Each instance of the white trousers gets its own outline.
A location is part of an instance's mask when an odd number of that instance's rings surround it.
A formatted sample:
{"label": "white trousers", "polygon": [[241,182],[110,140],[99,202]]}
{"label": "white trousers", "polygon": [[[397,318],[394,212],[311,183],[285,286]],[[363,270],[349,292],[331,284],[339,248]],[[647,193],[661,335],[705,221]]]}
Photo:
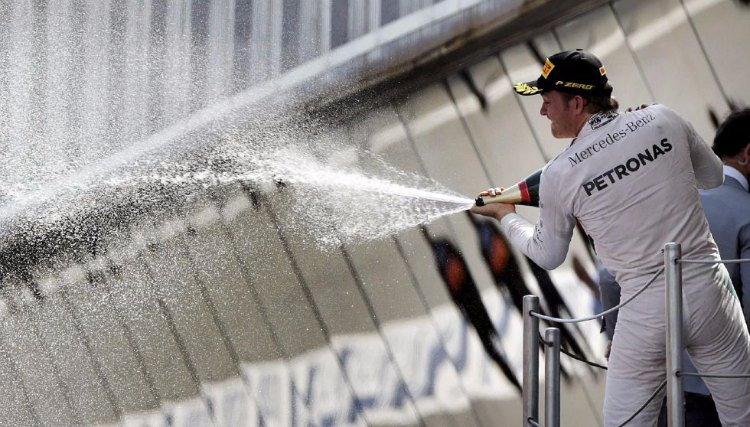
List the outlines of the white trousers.
{"label": "white trousers", "polygon": [[[620,310],[609,359],[604,407],[605,426],[610,427],[619,426],[636,413],[666,377],[666,321],[664,299],[664,279],[663,274],[642,294]],[[683,342],[698,372],[706,374],[750,374],[750,337],[739,302],[731,288],[731,282],[723,265],[683,264]],[[724,426],[750,427],[750,378],[703,378],[711,393]],[[663,389],[642,412],[626,425],[629,427],[655,427],[664,394]],[[641,283],[632,283],[622,286],[622,302],[639,289],[651,278],[646,276]]]}

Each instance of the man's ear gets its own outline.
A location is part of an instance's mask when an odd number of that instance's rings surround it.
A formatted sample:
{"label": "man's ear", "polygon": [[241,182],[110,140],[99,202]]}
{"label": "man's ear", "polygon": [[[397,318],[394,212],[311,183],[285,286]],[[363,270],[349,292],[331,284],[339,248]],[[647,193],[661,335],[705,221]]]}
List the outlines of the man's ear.
{"label": "man's ear", "polygon": [[[746,168],[750,161],[750,143],[746,144],[737,154],[731,157],[731,160],[735,162],[740,166]],[[722,157],[722,161],[725,159]]]}
{"label": "man's ear", "polygon": [[744,162],[744,164],[742,163],[739,164],[747,165],[750,160],[750,143],[748,143],[741,152],[742,153],[744,154],[744,159],[740,160],[740,162]]}
{"label": "man's ear", "polygon": [[581,113],[584,111],[586,105],[586,101],[582,96],[578,95],[577,94],[574,98],[575,102],[576,102],[575,106],[576,112]]}

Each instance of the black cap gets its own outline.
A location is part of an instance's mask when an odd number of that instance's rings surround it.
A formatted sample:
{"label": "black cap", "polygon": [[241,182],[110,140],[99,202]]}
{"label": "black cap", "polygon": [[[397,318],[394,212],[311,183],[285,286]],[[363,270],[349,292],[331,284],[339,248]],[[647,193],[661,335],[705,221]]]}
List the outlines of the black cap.
{"label": "black cap", "polygon": [[525,96],[533,95],[552,90],[585,95],[604,96],[611,96],[611,87],[607,88],[606,84],[608,80],[605,68],[599,59],[592,54],[579,49],[572,51],[566,51],[555,54],[546,59],[540,76],[537,80],[523,83],[515,83],[514,88],[518,94]]}

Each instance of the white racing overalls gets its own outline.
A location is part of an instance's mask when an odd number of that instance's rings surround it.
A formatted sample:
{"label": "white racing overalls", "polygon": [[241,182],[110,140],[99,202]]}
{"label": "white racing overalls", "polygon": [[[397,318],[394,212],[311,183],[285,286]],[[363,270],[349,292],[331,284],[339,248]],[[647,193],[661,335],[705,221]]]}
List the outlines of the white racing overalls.
{"label": "white racing overalls", "polygon": [[[681,243],[683,259],[719,259],[718,250],[710,233],[699,199],[698,188],[712,188],[723,183],[722,164],[691,125],[665,106],[654,105],[634,112],[596,114],[588,121],[570,146],[545,166],[541,177],[539,219],[534,225],[517,214],[505,215],[500,226],[515,246],[541,266],[552,270],[564,261],[577,220],[593,241],[596,252],[607,269],[614,274],[622,290],[621,301],[625,301],[648,282],[663,265],[663,246],[669,242]],[[618,426],[638,411],[666,377],[664,273],[646,291],[620,310],[609,361],[604,407],[605,425]],[[750,374],[750,340],[739,302],[734,294],[728,274],[723,264],[683,264],[683,289],[684,343],[699,373]],[[750,426],[750,379],[705,378],[724,426]],[[627,426],[654,426],[662,401],[663,391]]]}

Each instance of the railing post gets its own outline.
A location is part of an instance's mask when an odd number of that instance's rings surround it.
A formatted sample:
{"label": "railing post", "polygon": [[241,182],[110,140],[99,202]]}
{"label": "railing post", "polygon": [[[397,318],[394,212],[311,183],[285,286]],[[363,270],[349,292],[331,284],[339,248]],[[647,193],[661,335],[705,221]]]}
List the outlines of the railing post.
{"label": "railing post", "polygon": [[560,427],[560,330],[557,328],[546,328],[545,334],[545,427]]}
{"label": "railing post", "polygon": [[677,243],[671,242],[666,244],[664,252],[666,285],[665,296],[665,310],[667,317],[666,339],[667,345],[666,353],[667,361],[667,418],[669,427],[684,427],[684,400],[682,378],[676,374],[682,370],[682,354],[684,350],[682,338],[682,266],[677,261],[681,256],[681,246]]}
{"label": "railing post", "polygon": [[523,299],[523,372],[523,421],[522,426],[529,426],[528,420],[532,419],[538,422],[539,396],[539,344],[538,340],[539,328],[539,318],[531,315],[531,312],[539,312],[539,300],[538,296],[532,295],[526,295]]}

